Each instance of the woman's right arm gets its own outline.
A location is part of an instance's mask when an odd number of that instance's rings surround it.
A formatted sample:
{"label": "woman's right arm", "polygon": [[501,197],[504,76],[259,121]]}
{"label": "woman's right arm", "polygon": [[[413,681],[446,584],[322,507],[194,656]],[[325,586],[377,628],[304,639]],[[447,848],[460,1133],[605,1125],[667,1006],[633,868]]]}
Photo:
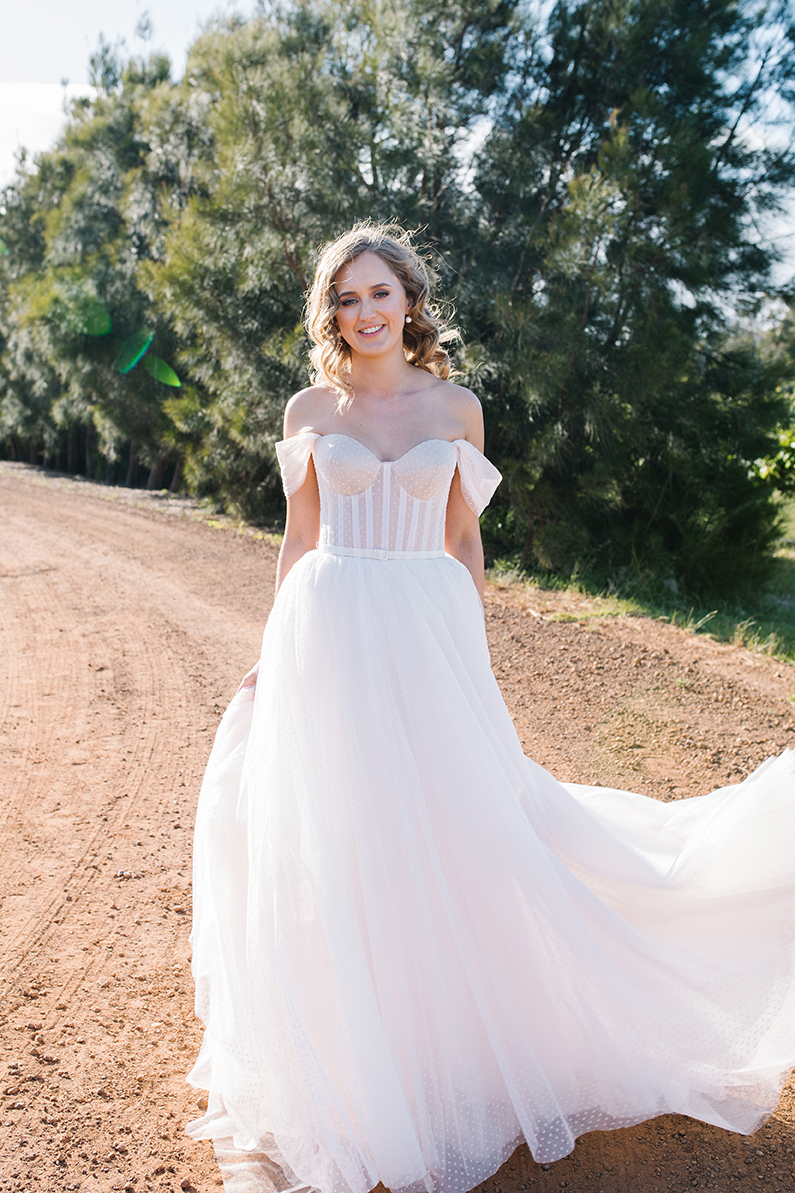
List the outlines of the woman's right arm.
{"label": "woman's right arm", "polygon": [[[288,497],[285,529],[277,567],[276,592],[295,563],[305,554],[316,547],[319,536],[320,518],[320,501],[313,458],[310,454],[305,480],[301,487]],[[282,438],[286,440],[313,429],[318,413],[317,408],[319,395],[325,392],[315,387],[310,387],[293,395],[285,408]]]}
{"label": "woman's right arm", "polygon": [[[316,547],[319,535],[320,505],[316,476],[313,462],[310,457],[305,483],[287,501],[287,515],[284,534],[277,564],[276,593],[290,570],[304,554]],[[245,688],[252,688],[257,684],[258,663],[245,675],[238,688],[238,692]]]}
{"label": "woman's right arm", "polygon": [[[319,536],[320,520],[320,501],[316,475],[313,460],[310,455],[306,477],[302,486],[287,499],[287,511],[284,534],[277,563],[276,588],[277,593],[287,574],[303,555],[316,547]],[[284,437],[289,438],[299,433],[303,414],[296,399],[304,398],[302,393],[289,402],[285,415]],[[238,690],[254,687],[257,683],[258,661],[242,680]]]}
{"label": "woman's right arm", "polygon": [[276,593],[292,567],[305,554],[317,546],[320,526],[320,502],[316,475],[312,458],[310,456],[306,479],[300,489],[287,499],[287,513],[284,533],[277,566]]}

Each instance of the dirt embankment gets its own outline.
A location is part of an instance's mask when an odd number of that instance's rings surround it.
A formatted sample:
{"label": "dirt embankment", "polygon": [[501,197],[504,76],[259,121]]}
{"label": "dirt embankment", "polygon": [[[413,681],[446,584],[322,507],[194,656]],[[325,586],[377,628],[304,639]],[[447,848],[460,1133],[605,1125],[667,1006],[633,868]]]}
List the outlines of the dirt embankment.
{"label": "dirt embankment", "polygon": [[[0,730],[0,886],[3,944],[0,966],[0,1190],[215,1189],[220,1184],[210,1148],[184,1136],[184,1122],[198,1114],[198,1096],[182,1080],[200,1043],[189,974],[190,852],[194,808],[215,725],[237,682],[256,656],[271,598],[276,554],[274,544],[191,518],[189,506],[86,485],[0,464],[0,647],[3,659]],[[795,669],[649,620],[596,617],[598,606],[582,598],[523,593],[490,587],[488,625],[494,666],[526,750],[563,779],[628,787],[664,799],[683,797],[738,779],[769,755],[795,743]],[[556,1190],[651,1193],[695,1187],[722,1191],[762,1186],[795,1192],[795,1105],[790,1084],[772,1121],[750,1140],[671,1116],[622,1132],[588,1135],[566,1161],[538,1167],[523,1148],[484,1187],[484,1193]]]}

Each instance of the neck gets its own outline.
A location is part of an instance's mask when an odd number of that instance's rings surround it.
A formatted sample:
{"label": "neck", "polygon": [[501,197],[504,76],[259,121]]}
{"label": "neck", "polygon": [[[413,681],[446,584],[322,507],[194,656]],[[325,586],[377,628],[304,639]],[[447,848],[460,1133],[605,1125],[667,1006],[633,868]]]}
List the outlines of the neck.
{"label": "neck", "polygon": [[402,344],[397,346],[397,351],[376,359],[362,357],[356,353],[352,355],[350,372],[355,393],[376,395],[386,400],[399,396],[415,376],[415,369],[405,360]]}

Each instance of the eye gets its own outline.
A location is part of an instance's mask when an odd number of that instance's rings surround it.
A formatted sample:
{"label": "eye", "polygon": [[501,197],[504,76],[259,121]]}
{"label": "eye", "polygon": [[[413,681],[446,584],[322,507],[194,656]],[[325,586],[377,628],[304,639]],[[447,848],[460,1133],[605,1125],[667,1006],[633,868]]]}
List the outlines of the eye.
{"label": "eye", "polygon": [[387,290],[380,290],[375,293],[375,298],[385,298],[389,296],[390,292]]}
{"label": "eye", "polygon": [[356,302],[356,298],[346,298],[341,301],[340,306],[345,307],[352,305]]}

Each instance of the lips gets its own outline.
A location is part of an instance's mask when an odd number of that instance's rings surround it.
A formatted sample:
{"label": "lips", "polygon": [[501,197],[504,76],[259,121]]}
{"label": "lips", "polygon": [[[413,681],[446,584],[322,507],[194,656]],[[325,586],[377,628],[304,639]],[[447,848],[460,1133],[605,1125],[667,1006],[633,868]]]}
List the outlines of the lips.
{"label": "lips", "polygon": [[376,334],[382,330],[386,325],[382,323],[373,327],[359,329],[358,334],[365,336],[371,336]]}

